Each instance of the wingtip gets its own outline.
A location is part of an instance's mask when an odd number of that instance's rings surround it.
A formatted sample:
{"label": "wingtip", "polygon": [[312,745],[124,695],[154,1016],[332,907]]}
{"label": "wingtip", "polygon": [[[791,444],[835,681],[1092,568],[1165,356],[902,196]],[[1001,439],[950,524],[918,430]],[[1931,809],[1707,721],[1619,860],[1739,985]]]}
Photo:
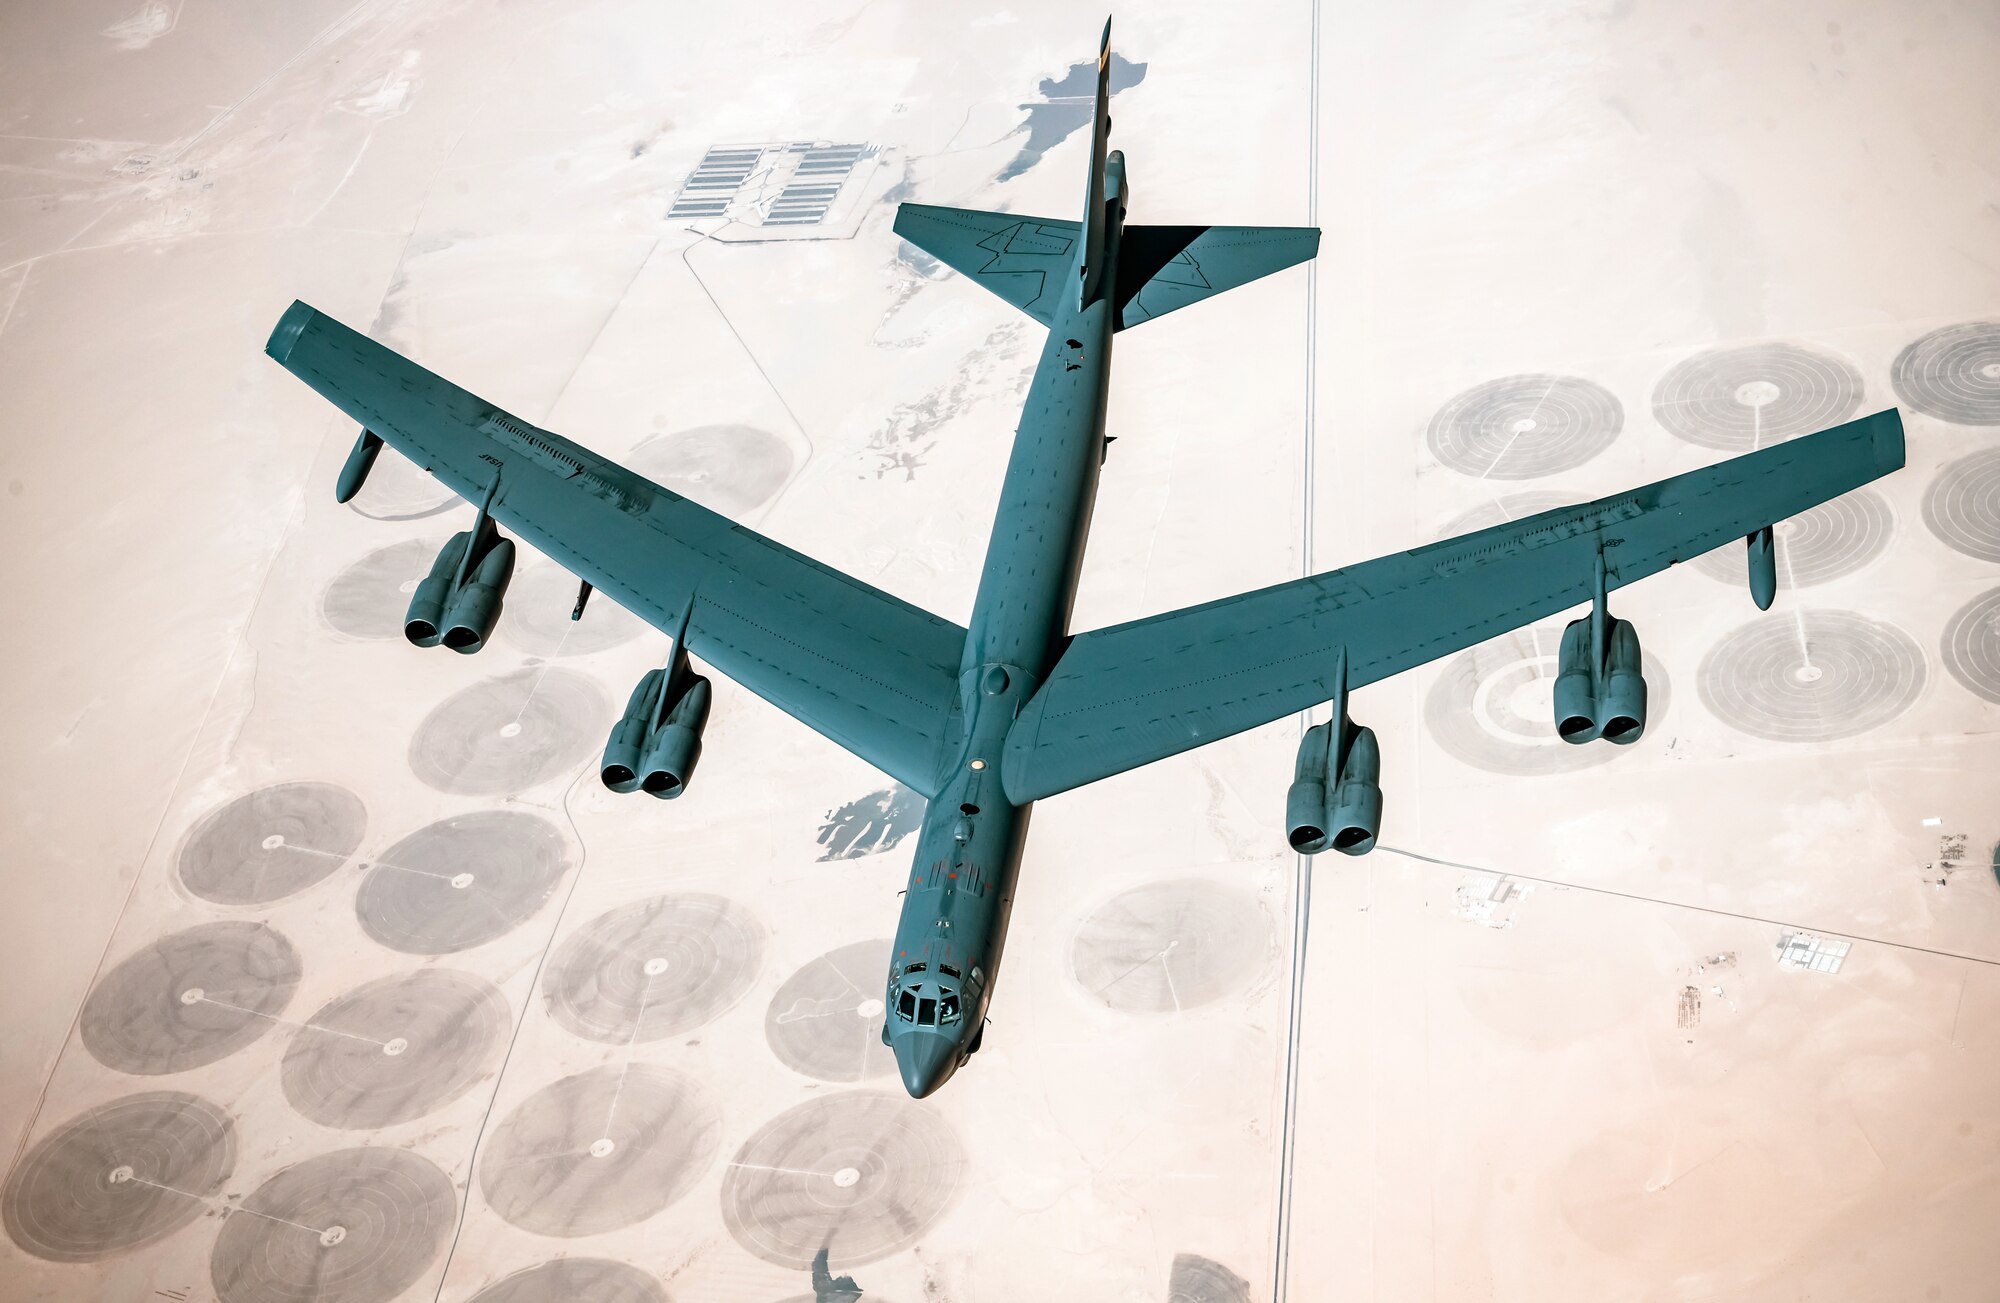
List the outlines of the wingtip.
{"label": "wingtip", "polygon": [[265,349],[267,355],[282,364],[287,362],[293,349],[306,327],[317,314],[316,310],[301,300],[295,300],[282,315],[271,333]]}
{"label": "wingtip", "polygon": [[1876,414],[1874,438],[1878,464],[1887,472],[1903,468],[1906,463],[1906,448],[1905,433],[1899,409],[1893,407]]}

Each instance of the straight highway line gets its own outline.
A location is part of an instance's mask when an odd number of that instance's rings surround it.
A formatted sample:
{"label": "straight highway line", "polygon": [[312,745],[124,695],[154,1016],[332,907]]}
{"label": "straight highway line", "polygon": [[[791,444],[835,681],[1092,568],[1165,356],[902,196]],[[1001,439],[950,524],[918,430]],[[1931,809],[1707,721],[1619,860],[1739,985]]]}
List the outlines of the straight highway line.
{"label": "straight highway line", "polygon": [[[1271,1294],[1273,1303],[1287,1303],[1296,1140],[1297,1099],[1311,892],[1311,857],[1295,855],[1292,951],[1277,1195],[1277,1213]],[[1302,467],[1301,544],[1302,575],[1315,574],[1315,519],[1318,281],[1318,253],[1307,265]],[[1310,0],[1307,192],[1309,225],[1319,225],[1320,0]],[[1297,716],[1301,736],[1310,724],[1310,711]]]}

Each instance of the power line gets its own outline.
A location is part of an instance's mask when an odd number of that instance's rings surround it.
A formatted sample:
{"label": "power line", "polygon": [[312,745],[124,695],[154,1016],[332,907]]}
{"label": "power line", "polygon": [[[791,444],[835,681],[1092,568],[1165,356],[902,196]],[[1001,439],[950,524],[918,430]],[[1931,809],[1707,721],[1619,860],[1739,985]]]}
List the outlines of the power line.
{"label": "power line", "polygon": [[1842,931],[1660,897],[1446,860],[1379,843],[1376,849],[1428,864],[1475,872],[1488,873],[1515,880],[1595,894],[1857,942],[1992,966],[2000,967],[2000,958],[1990,958],[1879,937]]}

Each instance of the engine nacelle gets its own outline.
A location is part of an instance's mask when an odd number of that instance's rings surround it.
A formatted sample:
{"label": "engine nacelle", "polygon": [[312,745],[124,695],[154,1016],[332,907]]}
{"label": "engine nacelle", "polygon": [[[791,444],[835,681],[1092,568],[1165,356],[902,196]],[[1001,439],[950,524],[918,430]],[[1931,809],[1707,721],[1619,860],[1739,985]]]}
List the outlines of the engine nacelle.
{"label": "engine nacelle", "polygon": [[1630,622],[1615,619],[1611,624],[1608,653],[1608,672],[1599,705],[1600,731],[1604,739],[1618,745],[1629,745],[1638,741],[1644,731],[1647,712],[1647,686],[1643,673],[1641,648],[1635,629]]}
{"label": "engine nacelle", "polygon": [[711,691],[709,680],[700,676],[692,676],[688,687],[671,709],[665,723],[657,732],[648,749],[642,769],[641,788],[658,799],[673,799],[684,791],[700,758],[702,747],[701,737],[710,711]]}
{"label": "engine nacelle", "polygon": [[1641,646],[1632,623],[1607,616],[1603,665],[1594,662],[1591,644],[1591,616],[1574,621],[1565,628],[1560,644],[1554,696],[1554,718],[1559,737],[1576,745],[1600,738],[1618,745],[1630,745],[1641,738],[1646,723],[1647,687],[1643,674]]}
{"label": "engine nacelle", "polygon": [[1590,617],[1571,621],[1565,628],[1559,644],[1558,673],[1554,687],[1553,703],[1556,731],[1563,741],[1580,744],[1593,740],[1599,735],[1596,675],[1591,662]]}
{"label": "engine nacelle", "polygon": [[1295,778],[1287,793],[1287,835],[1289,844],[1299,853],[1311,855],[1326,849],[1329,839],[1326,829],[1328,818],[1327,785],[1331,723],[1310,726],[1301,742],[1295,763]]}
{"label": "engine nacelle", "polygon": [[516,561],[516,547],[510,539],[498,538],[477,562],[465,585],[455,594],[447,609],[442,643],[457,653],[470,654],[482,648],[497,622]]}
{"label": "engine nacelle", "polygon": [[629,698],[627,708],[611,732],[602,760],[600,775],[605,786],[614,792],[627,793],[638,790],[640,783],[640,769],[654,719],[657,715],[659,693],[667,672],[662,669],[653,669],[643,676]]}
{"label": "engine nacelle", "polygon": [[645,674],[629,699],[625,714],[613,728],[604,753],[600,777],[608,789],[622,794],[642,790],[660,799],[672,799],[684,792],[701,755],[701,736],[709,714],[712,694],[708,679],[681,668],[679,675],[659,668]]}
{"label": "engine nacelle", "polygon": [[1350,855],[1364,854],[1374,846],[1379,831],[1383,802],[1380,786],[1380,751],[1373,730],[1340,720],[1341,746],[1334,747],[1335,720],[1309,728],[1300,745],[1295,766],[1295,777],[1287,796],[1287,838],[1294,851],[1309,855],[1332,848]]}
{"label": "engine nacelle", "polygon": [[470,532],[460,532],[448,540],[435,559],[428,575],[420,581],[414,592],[407,611],[404,632],[409,642],[418,647],[435,647],[441,639],[444,608],[450,598],[454,579],[466,545],[471,539]]}
{"label": "engine nacelle", "polygon": [[1332,799],[1328,825],[1333,848],[1348,855],[1364,854],[1373,848],[1379,831],[1383,802],[1380,785],[1380,748],[1371,728],[1350,725],[1351,734]]}
{"label": "engine nacelle", "polygon": [[415,590],[406,615],[405,637],[418,648],[442,644],[462,654],[470,654],[482,648],[497,622],[516,561],[515,544],[489,528],[484,548],[476,553],[469,571],[464,563],[467,548],[474,545],[473,531],[462,531],[451,538],[440,551],[429,572]]}

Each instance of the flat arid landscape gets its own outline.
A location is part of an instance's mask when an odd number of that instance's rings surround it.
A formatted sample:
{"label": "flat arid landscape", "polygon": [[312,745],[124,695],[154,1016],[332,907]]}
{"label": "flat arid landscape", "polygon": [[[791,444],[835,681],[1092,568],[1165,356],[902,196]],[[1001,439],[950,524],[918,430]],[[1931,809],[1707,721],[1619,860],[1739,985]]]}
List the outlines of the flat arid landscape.
{"label": "flat arid landscape", "polygon": [[892,233],[902,200],[1074,219],[1082,206],[1100,13],[1060,6],[552,3],[86,0],[0,15],[0,575],[7,607],[0,1019],[0,1298],[192,1303],[783,1303],[861,1299],[893,1303],[1521,1300],[1869,1303],[1993,1298],[2000,1185],[2000,175],[1992,165],[2000,10],[1938,3],[1449,5],[1136,5],[1116,12],[1109,84],[1137,222],[1321,226],[1318,259],[1119,336],[1104,470],[1074,627],[1119,624],[1611,493],[1896,406],[1907,429],[1907,468],[1777,527],[1778,603],[1759,613],[1734,546],[1613,595],[1643,640],[1653,718],[1636,746],[1563,745],[1549,718],[1562,616],[1355,692],[1353,714],[1381,738],[1386,816],[1369,856],[1293,856],[1283,814],[1302,719],[1291,719],[1041,802],[1032,824],[1008,955],[980,1052],[934,1097],[910,1100],[878,1035],[891,937],[924,800],[719,676],[699,777],[671,804],[606,791],[597,760],[632,686],[668,654],[668,638],[600,596],[572,623],[575,581],[526,545],[493,642],[471,658],[407,645],[402,611],[438,549],[475,511],[391,450],[351,504],[333,496],[356,427],[262,352],[297,298],[542,427],[952,622],[966,620],[1042,327]]}

